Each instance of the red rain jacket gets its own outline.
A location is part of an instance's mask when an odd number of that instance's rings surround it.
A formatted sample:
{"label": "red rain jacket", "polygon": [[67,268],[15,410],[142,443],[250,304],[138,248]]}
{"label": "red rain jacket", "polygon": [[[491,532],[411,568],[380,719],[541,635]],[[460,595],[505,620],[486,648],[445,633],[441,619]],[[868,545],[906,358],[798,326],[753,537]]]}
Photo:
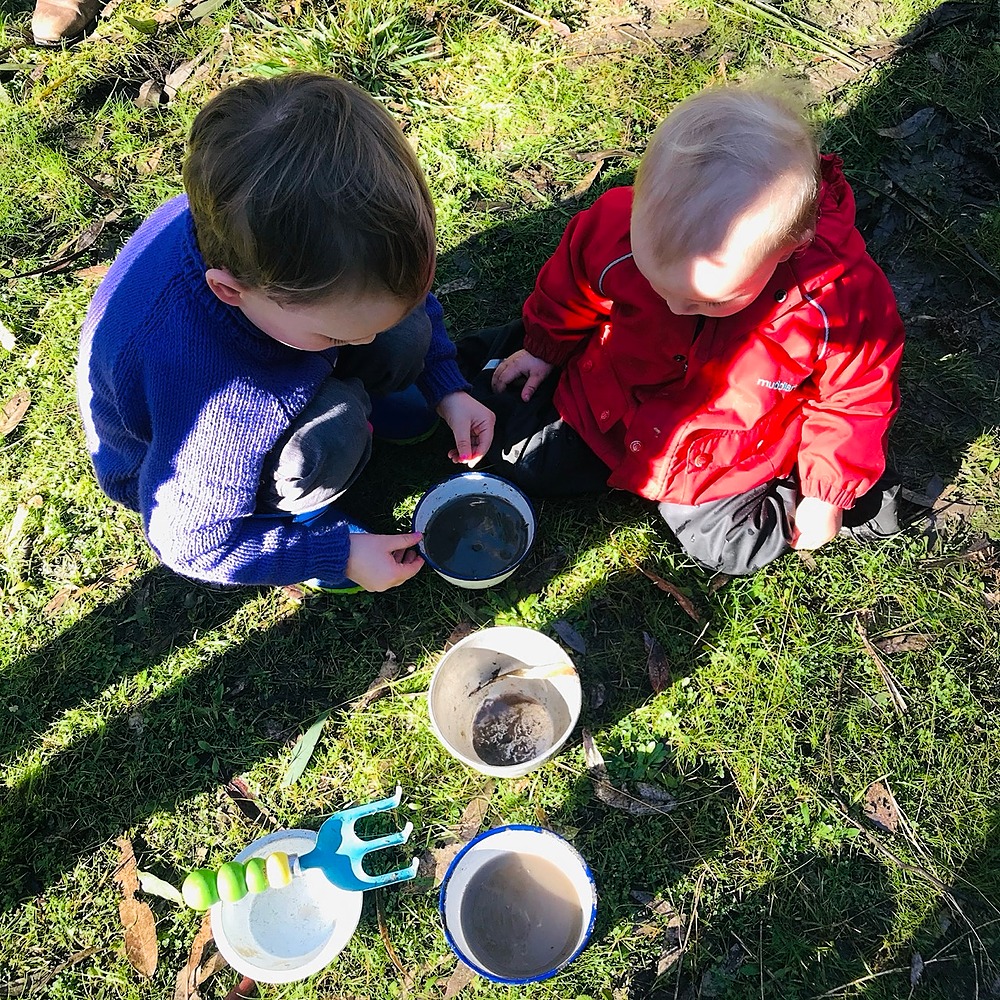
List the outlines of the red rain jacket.
{"label": "red rain jacket", "polygon": [[848,509],[884,472],[887,431],[898,408],[897,379],[904,334],[889,281],[868,255],[856,227],[854,199],[837,157],[823,156],[818,234],[808,247],[780,265],[756,301],[731,317],[675,316],[634,265],[630,244],[631,187],[612,189],[572,219],[554,256],[544,265],[523,311],[527,351],[563,369],[554,399],[558,412],[612,470],[608,484],[657,501],[694,504],[737,495],[797,468],[801,494]]}

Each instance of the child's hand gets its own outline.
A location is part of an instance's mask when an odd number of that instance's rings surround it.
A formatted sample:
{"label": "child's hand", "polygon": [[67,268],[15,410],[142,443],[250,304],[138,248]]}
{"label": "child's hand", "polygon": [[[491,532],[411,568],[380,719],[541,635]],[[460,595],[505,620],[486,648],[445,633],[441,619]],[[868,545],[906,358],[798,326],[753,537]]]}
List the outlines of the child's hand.
{"label": "child's hand", "polygon": [[444,397],[437,406],[437,412],[453,431],[456,447],[447,453],[452,461],[472,468],[485,456],[492,442],[496,415],[487,407],[465,392],[454,392]]}
{"label": "child's hand", "polygon": [[380,592],[398,586],[419,572],[425,562],[413,546],[423,537],[420,533],[397,535],[382,535],[359,533],[350,535],[350,549],[345,575],[367,591]]}
{"label": "child's hand", "polygon": [[521,399],[527,403],[538,386],[555,367],[522,349],[505,358],[496,368],[492,378],[491,387],[495,393],[500,393],[519,377],[526,376],[526,381],[521,391]]}
{"label": "child's hand", "polygon": [[842,524],[843,510],[836,506],[812,497],[803,497],[795,509],[791,545],[795,549],[817,549],[836,536]]}

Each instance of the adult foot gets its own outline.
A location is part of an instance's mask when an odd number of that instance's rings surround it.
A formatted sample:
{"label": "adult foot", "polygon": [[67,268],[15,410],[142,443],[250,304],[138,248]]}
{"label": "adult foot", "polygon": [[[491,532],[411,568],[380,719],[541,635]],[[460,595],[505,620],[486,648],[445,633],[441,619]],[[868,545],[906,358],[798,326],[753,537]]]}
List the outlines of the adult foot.
{"label": "adult foot", "polygon": [[96,18],[101,4],[101,0],[37,0],[32,19],[32,31],[35,43],[40,46],[56,46],[73,42],[81,38],[85,30]]}

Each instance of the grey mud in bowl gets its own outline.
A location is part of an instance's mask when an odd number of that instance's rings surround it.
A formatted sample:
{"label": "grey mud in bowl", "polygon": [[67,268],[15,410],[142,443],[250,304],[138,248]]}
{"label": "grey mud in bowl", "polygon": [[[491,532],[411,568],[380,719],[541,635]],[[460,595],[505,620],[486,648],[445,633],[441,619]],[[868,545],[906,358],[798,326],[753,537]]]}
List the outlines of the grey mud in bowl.
{"label": "grey mud in bowl", "polygon": [[[469,693],[463,714],[467,717],[472,751],[483,764],[499,768],[521,766],[547,752],[572,722],[568,707],[563,699],[554,697],[550,678],[533,676],[539,670],[508,654],[496,653],[488,664],[486,678]],[[543,668],[539,672],[557,674],[574,668],[569,663],[556,663]],[[470,655],[481,656],[481,651],[470,651]]]}
{"label": "grey mud in bowl", "polygon": [[423,532],[422,549],[431,563],[450,576],[467,579],[485,580],[498,576],[514,566],[526,552],[529,542],[529,528],[522,513],[510,502],[500,497],[488,495],[460,495],[445,503],[431,515]]}

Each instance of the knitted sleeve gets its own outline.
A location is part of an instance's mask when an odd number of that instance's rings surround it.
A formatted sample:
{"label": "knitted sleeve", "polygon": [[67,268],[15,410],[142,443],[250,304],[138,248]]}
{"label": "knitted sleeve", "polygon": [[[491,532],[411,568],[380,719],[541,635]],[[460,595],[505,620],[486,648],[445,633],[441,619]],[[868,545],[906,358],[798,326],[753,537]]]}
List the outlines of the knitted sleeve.
{"label": "knitted sleeve", "polygon": [[447,334],[442,306],[432,293],[426,296],[425,308],[431,323],[432,332],[431,341],[425,360],[423,371],[417,380],[417,385],[431,406],[435,406],[449,393],[470,389],[469,384],[460,373],[456,361],[456,349]]}
{"label": "knitted sleeve", "polygon": [[186,394],[176,372],[145,368],[145,390],[151,412],[160,414],[139,474],[139,509],[150,545],[164,563],[182,575],[219,584],[284,585],[315,578],[337,580],[343,577],[349,553],[349,528],[345,519],[326,516],[321,527],[253,517],[266,448],[271,444],[255,431],[255,425],[287,425],[287,415],[278,412],[279,402],[243,381],[224,382],[200,403]]}

